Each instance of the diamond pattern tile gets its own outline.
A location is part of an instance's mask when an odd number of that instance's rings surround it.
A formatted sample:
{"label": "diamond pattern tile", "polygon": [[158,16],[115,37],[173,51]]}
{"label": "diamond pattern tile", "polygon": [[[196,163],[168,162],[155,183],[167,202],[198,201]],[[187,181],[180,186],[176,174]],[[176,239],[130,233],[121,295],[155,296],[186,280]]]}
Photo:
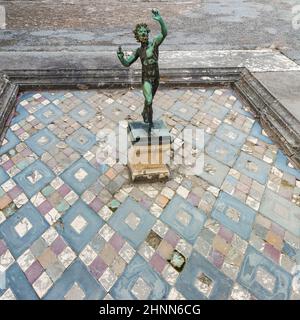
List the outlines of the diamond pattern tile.
{"label": "diamond pattern tile", "polygon": [[25,193],[30,197],[39,191],[51,181],[54,179],[55,175],[44,163],[38,160],[32,164],[19,173],[14,177],[15,182],[22,187]]}
{"label": "diamond pattern tile", "polygon": [[205,213],[201,210],[197,209],[184,199],[179,196],[175,196],[168,205],[163,212],[161,216],[161,220],[166,223],[175,230],[185,239],[189,242],[193,244],[196,240],[199,233],[204,224],[206,217]]}
{"label": "diamond pattern tile", "polygon": [[48,227],[48,223],[44,219],[31,204],[26,204],[20,209],[9,219],[0,225],[0,232],[1,236],[5,238],[8,246],[15,258],[17,257],[25,251]]}
{"label": "diamond pattern tile", "polygon": [[[90,90],[22,92],[17,99],[16,108],[0,148],[0,300],[26,299],[93,300],[109,299],[172,300],[187,299],[196,300],[209,299],[260,300],[265,299],[300,300],[297,279],[299,241],[300,172],[265,132],[252,113],[230,88],[160,88],[154,99],[154,118],[164,122],[172,138],[175,158],[179,159],[182,146],[191,147],[191,154],[204,155],[204,166],[191,176],[184,165],[171,163],[171,177],[166,181],[148,181],[131,182],[127,166],[112,157],[111,146],[106,143],[105,132],[119,132],[118,121],[125,128],[129,121],[141,121],[144,98],[141,90],[123,88]],[[202,129],[200,141],[194,135],[189,143],[184,143],[185,129]]]}
{"label": "diamond pattern tile", "polygon": [[123,236],[132,246],[137,247],[144,239],[148,230],[149,232],[151,228],[155,221],[155,218],[135,201],[132,198],[128,197],[118,209],[109,221],[110,226],[111,226]]}
{"label": "diamond pattern tile", "polygon": [[70,243],[72,249],[79,253],[83,248],[91,239],[96,233],[98,229],[102,226],[103,222],[101,218],[92,210],[85,204],[80,200],[78,200],[64,215],[61,220],[62,224],[58,224],[56,228],[61,235]]}
{"label": "diamond pattern tile", "polygon": [[79,194],[83,193],[85,190],[95,182],[100,174],[93,166],[89,164],[89,162],[84,159],[81,158],[61,174],[61,178]]}

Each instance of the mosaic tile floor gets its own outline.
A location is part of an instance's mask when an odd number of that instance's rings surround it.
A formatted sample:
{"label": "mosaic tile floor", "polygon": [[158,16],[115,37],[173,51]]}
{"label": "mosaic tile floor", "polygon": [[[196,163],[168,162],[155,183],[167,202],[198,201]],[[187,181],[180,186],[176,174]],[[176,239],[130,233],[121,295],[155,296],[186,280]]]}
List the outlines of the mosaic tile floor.
{"label": "mosaic tile floor", "polygon": [[184,176],[180,167],[172,165],[170,181],[131,184],[127,167],[113,161],[109,164],[97,163],[96,153],[101,143],[97,134],[102,128],[116,130],[119,120],[139,120],[144,98],[139,90],[123,90],[36,92],[26,92],[19,97],[16,111],[0,150],[0,270],[5,271],[6,281],[5,288],[0,288],[0,299],[300,299],[299,271],[300,267],[300,171],[293,168],[284,154],[267,136],[249,110],[245,108],[231,89],[182,89],[166,90],[160,89],[155,99],[155,116],[165,120],[174,138],[174,150],[180,143],[179,133],[186,127],[204,128],[205,132],[205,163],[203,172],[193,176]]}

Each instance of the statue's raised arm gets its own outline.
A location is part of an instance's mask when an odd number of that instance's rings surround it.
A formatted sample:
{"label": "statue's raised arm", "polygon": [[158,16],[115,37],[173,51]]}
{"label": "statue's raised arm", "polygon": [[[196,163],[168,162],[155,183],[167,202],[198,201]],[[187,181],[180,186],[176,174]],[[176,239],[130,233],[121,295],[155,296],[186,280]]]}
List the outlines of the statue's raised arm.
{"label": "statue's raised arm", "polygon": [[155,42],[158,46],[163,42],[167,35],[168,31],[167,32],[167,27],[165,23],[158,10],[157,9],[153,9],[152,12],[152,18],[156,21],[158,21],[161,27],[161,33],[157,35],[154,39]]}
{"label": "statue's raised arm", "polygon": [[139,55],[139,51],[137,50],[136,50],[126,59],[124,55],[124,53],[121,46],[119,46],[117,53],[117,55],[119,59],[123,66],[128,67],[138,59]]}

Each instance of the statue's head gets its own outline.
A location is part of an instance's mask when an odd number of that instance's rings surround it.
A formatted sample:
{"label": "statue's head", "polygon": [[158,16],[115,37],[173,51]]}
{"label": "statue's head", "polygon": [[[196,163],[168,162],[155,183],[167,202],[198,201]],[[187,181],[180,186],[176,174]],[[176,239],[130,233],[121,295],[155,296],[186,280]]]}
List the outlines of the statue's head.
{"label": "statue's head", "polygon": [[137,24],[133,32],[137,41],[142,43],[146,43],[148,42],[148,38],[150,31],[150,30],[147,24],[143,23],[139,23],[141,24]]}

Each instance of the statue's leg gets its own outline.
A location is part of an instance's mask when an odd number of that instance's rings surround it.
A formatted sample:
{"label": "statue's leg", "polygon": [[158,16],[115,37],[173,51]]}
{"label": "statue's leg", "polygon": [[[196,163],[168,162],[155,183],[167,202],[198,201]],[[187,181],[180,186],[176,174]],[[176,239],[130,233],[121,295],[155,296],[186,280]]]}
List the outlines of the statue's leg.
{"label": "statue's leg", "polygon": [[153,108],[152,106],[153,100],[159,85],[159,81],[154,81],[152,85],[152,99],[151,108],[149,110],[149,124],[150,122],[153,126]]}
{"label": "statue's leg", "polygon": [[146,81],[143,84],[143,92],[145,99],[145,104],[144,109],[142,114],[144,119],[144,122],[149,123],[151,126],[153,123],[153,116],[152,103],[153,99],[152,90],[152,86],[150,82]]}
{"label": "statue's leg", "polygon": [[156,80],[153,85],[152,92],[153,100],[154,98],[154,97],[159,86],[159,82],[160,81]]}

